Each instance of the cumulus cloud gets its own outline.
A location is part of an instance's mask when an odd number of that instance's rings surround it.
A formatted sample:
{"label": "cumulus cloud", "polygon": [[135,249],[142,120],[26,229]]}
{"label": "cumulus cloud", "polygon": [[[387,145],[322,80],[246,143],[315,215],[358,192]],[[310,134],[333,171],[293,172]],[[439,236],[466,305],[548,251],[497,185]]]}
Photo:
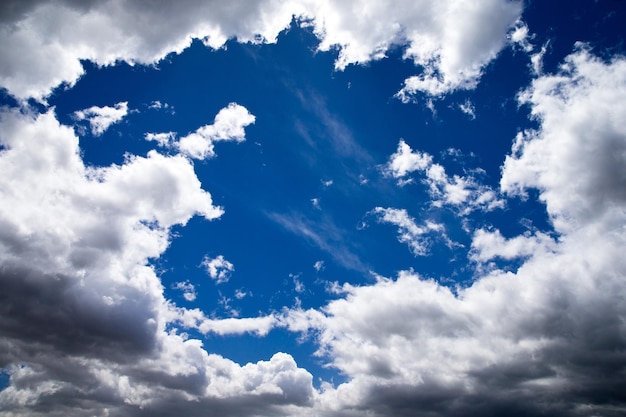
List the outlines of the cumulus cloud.
{"label": "cumulus cloud", "polygon": [[503,236],[499,230],[491,231],[480,229],[475,231],[472,239],[471,250],[472,248],[471,258],[482,262],[497,258],[508,260],[529,256],[538,251],[544,252],[556,247],[556,242],[549,235],[539,232],[532,234],[528,233],[507,239]]}
{"label": "cumulus cloud", "polygon": [[470,175],[463,176],[457,175],[450,176],[446,174],[445,169],[442,165],[433,162],[433,157],[427,153],[414,151],[404,140],[400,140],[397,150],[390,158],[388,162],[383,168],[383,173],[397,179],[399,185],[404,185],[413,181],[413,178],[405,178],[410,174],[417,171],[424,174],[423,182],[428,186],[433,205],[439,207],[447,205],[457,208],[463,215],[477,209],[487,211],[504,207],[504,201],[499,198],[496,192],[489,187],[480,183],[474,176]]}
{"label": "cumulus cloud", "polygon": [[121,60],[131,63],[154,64],[171,52],[180,53],[196,38],[213,48],[221,48],[229,37],[244,42],[275,42],[279,32],[288,27],[294,16],[310,25],[320,41],[319,50],[324,51],[338,48],[339,55],[334,67],[340,70],[349,65],[383,58],[390,48],[404,45],[406,57],[424,72],[406,80],[404,88],[397,94],[404,100],[410,100],[417,91],[438,96],[455,89],[474,87],[483,69],[507,43],[507,31],[517,22],[522,10],[522,2],[505,0],[489,0],[478,3],[450,0],[435,2],[402,0],[389,7],[384,3],[366,0],[337,2],[311,0],[278,2],[263,0],[252,2],[239,0],[228,4],[188,0],[176,6],[165,4],[149,8],[139,0],[112,0],[83,2],[34,0],[26,2],[5,2],[0,25],[0,55],[4,58],[0,67],[0,84],[19,98],[45,98],[53,88],[63,83],[71,85],[84,73],[80,59],[88,59],[99,65],[109,65]]}
{"label": "cumulus cloud", "polygon": [[216,281],[216,284],[221,284],[229,281],[231,274],[235,269],[233,264],[225,259],[222,254],[214,258],[212,258],[205,256],[201,264],[212,279]]}
{"label": "cumulus cloud", "polygon": [[530,106],[533,117],[542,123],[539,129],[520,132],[517,136],[510,155],[506,157],[502,170],[501,189],[510,195],[525,195],[525,188],[534,188],[538,190],[557,231],[568,232],[594,220],[620,229],[624,203],[626,199],[626,172],[623,168],[626,164],[626,128],[620,121],[626,110],[622,105],[626,97],[626,62],[621,58],[607,64],[589,54],[582,45],[578,50],[567,58],[559,73],[538,78],[520,97],[521,102]]}
{"label": "cumulus cloud", "polygon": [[108,106],[101,107],[93,106],[89,108],[77,111],[74,114],[75,119],[79,121],[85,120],[89,123],[91,130],[92,136],[100,136],[113,124],[120,122],[128,113],[128,102],[119,102],[112,107]]}
{"label": "cumulus cloud", "polygon": [[[0,295],[0,365],[9,375],[9,386],[0,392],[1,411],[8,415],[95,415],[126,416],[150,414],[186,404],[191,416],[207,409],[228,409],[234,416],[252,408],[263,414],[280,414],[293,405],[308,405],[314,397],[310,373],[297,367],[291,355],[278,353],[269,360],[243,366],[202,349],[202,343],[170,329],[194,312],[177,307],[164,298],[163,287],[149,260],[159,257],[169,246],[171,226],[185,224],[195,214],[210,220],[220,217],[224,210],[213,205],[210,194],[203,190],[189,160],[182,155],[165,156],[151,150],[145,157],[128,155],[123,165],[86,168],[79,154],[78,139],[71,128],[58,123],[52,110],[42,114],[3,109],[0,115],[0,174],[3,179],[0,194],[0,283],[3,289]],[[228,334],[254,328],[257,335],[270,328],[272,318],[240,321],[199,320],[194,324],[203,331]]]}
{"label": "cumulus cloud", "polygon": [[626,210],[624,172],[626,149],[626,131],[622,122],[626,115],[626,62],[622,57],[605,63],[582,49],[570,55],[559,73],[538,78],[521,97],[538,121],[539,127],[518,137],[502,169],[502,189],[512,195],[523,195],[527,188],[537,189],[560,236],[556,240],[539,231],[505,239],[499,231],[479,230],[474,233],[471,256],[479,260],[525,258],[516,272],[492,270],[467,287],[450,288],[412,271],[401,271],[395,279],[379,278],[375,284],[359,286],[344,284],[339,292],[345,295],[327,304],[321,311],[296,309],[282,323],[295,331],[313,333],[319,345],[318,354],[348,377],[347,381],[337,386],[327,386],[320,394],[318,408],[330,416],[357,416],[366,411],[373,416],[410,416],[418,410],[428,416],[500,415],[618,416],[626,412],[626,387],[623,371],[626,362],[625,287]]}
{"label": "cumulus cloud", "polygon": [[200,127],[195,131],[181,138],[176,145],[179,150],[190,157],[197,159],[203,159],[210,158],[215,156],[214,147],[214,143],[220,141],[230,141],[241,142],[245,140],[245,127],[255,122],[255,117],[244,107],[235,103],[230,103],[228,106],[220,110],[216,116],[213,124]]}

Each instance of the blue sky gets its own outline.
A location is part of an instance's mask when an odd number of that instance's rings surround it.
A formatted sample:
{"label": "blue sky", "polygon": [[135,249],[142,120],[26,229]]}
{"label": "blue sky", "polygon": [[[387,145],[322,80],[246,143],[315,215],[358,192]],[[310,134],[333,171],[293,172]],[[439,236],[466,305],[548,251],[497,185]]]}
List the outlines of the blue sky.
{"label": "blue sky", "polygon": [[618,416],[626,411],[626,319],[623,251],[626,245],[626,61],[624,57],[626,6],[620,1],[534,2],[509,0],[416,2],[325,1],[181,2],[152,5],[130,0],[58,1],[3,2],[0,8],[0,263],[0,415],[136,416],[151,415],[230,416],[426,416],[499,415]]}

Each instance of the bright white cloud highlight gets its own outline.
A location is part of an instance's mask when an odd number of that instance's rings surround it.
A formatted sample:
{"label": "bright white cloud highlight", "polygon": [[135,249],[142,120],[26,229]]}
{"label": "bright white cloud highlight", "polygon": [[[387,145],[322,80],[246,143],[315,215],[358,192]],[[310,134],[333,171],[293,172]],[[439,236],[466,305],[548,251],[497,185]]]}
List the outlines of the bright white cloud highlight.
{"label": "bright white cloud highlight", "polygon": [[75,119],[79,121],[85,120],[89,123],[91,130],[92,136],[100,136],[113,124],[120,122],[128,113],[128,102],[119,102],[112,107],[108,106],[101,107],[93,106],[89,108],[77,111],[74,114]]}
{"label": "bright white cloud highlight", "polygon": [[201,264],[201,266],[205,268],[207,273],[212,279],[216,281],[216,284],[221,284],[229,281],[231,274],[235,269],[233,264],[225,259],[222,254],[212,259],[206,255]]}
{"label": "bright white cloud highlight", "polygon": [[245,127],[255,122],[255,117],[244,107],[235,103],[230,103],[227,107],[220,110],[216,116],[213,124],[200,127],[194,132],[183,137],[178,141],[177,146],[182,153],[186,154],[195,159],[203,159],[210,158],[215,156],[214,147],[214,143],[220,141],[230,141],[241,142],[245,140]]}

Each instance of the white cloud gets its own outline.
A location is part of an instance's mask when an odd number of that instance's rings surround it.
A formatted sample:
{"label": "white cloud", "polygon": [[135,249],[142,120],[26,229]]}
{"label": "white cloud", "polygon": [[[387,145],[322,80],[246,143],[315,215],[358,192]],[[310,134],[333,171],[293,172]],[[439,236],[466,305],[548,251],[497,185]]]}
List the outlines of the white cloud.
{"label": "white cloud", "polygon": [[[279,352],[269,360],[242,366],[203,349],[201,342],[167,329],[195,311],[176,307],[164,297],[162,284],[148,260],[158,258],[169,246],[171,226],[185,224],[194,214],[216,220],[224,211],[213,205],[210,194],[202,189],[189,160],[182,156],[164,156],[152,150],[146,157],[129,156],[121,166],[87,168],[82,162],[74,129],[59,124],[52,111],[37,116],[15,110],[0,111],[0,140],[4,149],[0,155],[0,201],[0,311],[0,362],[10,375],[9,386],[0,392],[3,413],[18,415],[32,414],[90,416],[107,412],[111,416],[142,414],[146,409],[167,412],[185,407],[192,415],[207,409],[227,409],[235,413],[251,409],[265,414],[293,406],[309,405],[314,395],[309,372],[297,367],[292,357]],[[220,334],[267,333],[273,324],[271,316],[267,318],[219,321],[200,319],[190,322],[204,331]],[[67,402],[67,398],[81,398],[80,402]]]}
{"label": "white cloud", "polygon": [[77,111],[74,114],[75,119],[80,121],[85,120],[90,124],[91,131],[93,136],[100,136],[113,124],[120,122],[128,113],[128,102],[120,102],[111,107],[107,106],[101,107],[93,106],[89,108]]}
{"label": "white cloud", "polygon": [[364,0],[353,0],[340,3],[310,0],[278,2],[263,0],[253,2],[209,3],[191,0],[176,6],[167,4],[146,8],[142,2],[134,0],[93,1],[83,4],[67,1],[58,2],[41,0],[19,5],[21,13],[10,13],[2,22],[0,84],[19,98],[45,98],[54,87],[64,83],[71,85],[84,73],[80,60],[87,59],[101,65],[110,65],[122,59],[130,63],[153,64],[172,52],[179,53],[189,46],[192,38],[202,39],[211,48],[220,48],[228,38],[236,38],[242,42],[275,42],[278,34],[290,24],[293,16],[306,19],[321,42],[318,49],[325,51],[339,47],[339,55],[335,65],[340,70],[353,63],[363,63],[383,58],[389,49],[399,45],[406,45],[405,57],[424,70],[424,74],[408,79],[399,96],[409,100],[418,90],[434,96],[459,88],[471,88],[477,81],[484,66],[489,63],[506,44],[506,35],[509,28],[514,26],[522,10],[522,2],[503,0],[488,0],[477,3],[451,0],[444,0],[434,3],[404,0],[394,3],[394,8],[379,2]]}
{"label": "white cloud", "polygon": [[176,137],[176,133],[172,132],[154,133],[149,132],[144,135],[145,140],[150,141],[155,141],[161,147],[171,147]]}
{"label": "white cloud", "polygon": [[568,57],[558,74],[539,77],[520,97],[521,102],[530,105],[533,117],[542,122],[538,130],[521,132],[516,139],[511,155],[507,156],[503,168],[501,183],[502,191],[512,195],[523,194],[528,187],[537,188],[557,231],[567,232],[593,220],[603,221],[607,218],[614,218],[613,227],[617,227],[622,214],[622,205],[626,199],[626,174],[623,168],[626,164],[626,128],[620,121],[626,114],[626,73],[626,61],[618,59],[608,65],[581,49]]}
{"label": "white cloud", "polygon": [[471,101],[468,99],[463,103],[459,104],[459,109],[464,113],[468,115],[472,120],[476,118],[475,108]]}
{"label": "white cloud", "polygon": [[447,175],[443,166],[434,162],[431,155],[413,150],[404,140],[400,140],[397,150],[390,158],[388,163],[383,168],[383,173],[397,179],[400,186],[412,182],[412,178],[404,179],[410,174],[416,171],[425,174],[423,181],[428,187],[434,206],[450,205],[459,209],[462,215],[477,209],[487,211],[504,207],[504,201],[498,198],[497,193],[487,186],[480,184],[477,179],[470,175],[464,176],[455,175],[451,177]]}
{"label": "white cloud", "polygon": [[228,106],[220,110],[216,116],[213,124],[200,127],[194,132],[183,137],[178,141],[177,146],[179,150],[193,158],[200,159],[210,158],[215,156],[214,147],[214,143],[220,141],[230,141],[241,142],[245,140],[245,133],[244,128],[255,122],[255,117],[244,107],[235,103],[230,103]]}
{"label": "white cloud", "polygon": [[480,229],[474,232],[471,245],[472,251],[470,255],[472,259],[482,262],[488,261],[495,258],[500,258],[508,260],[517,258],[530,256],[536,252],[546,252],[551,250],[556,247],[556,242],[548,235],[544,233],[538,232],[534,234],[529,233],[508,239],[503,236],[499,230],[491,231]]}
{"label": "white cloud", "polygon": [[320,260],[318,261],[316,261],[313,266],[316,271],[319,272],[325,269],[325,266],[324,261]]}
{"label": "white cloud", "polygon": [[413,218],[409,216],[407,211],[403,209],[388,208],[376,207],[371,213],[377,216],[379,222],[389,223],[398,227],[398,240],[403,243],[407,244],[415,256],[422,256],[427,254],[430,242],[425,235],[434,232],[440,232],[444,229],[442,225],[430,222],[426,222],[424,226],[418,226]]}
{"label": "white cloud", "polygon": [[[537,189],[560,236],[556,241],[540,231],[504,239],[499,231],[476,230],[471,255],[477,260],[525,258],[516,272],[493,271],[478,277],[469,287],[452,289],[411,271],[400,272],[395,280],[381,278],[373,285],[354,286],[346,283],[340,289],[347,294],[318,310],[297,310],[286,312],[282,324],[295,331],[315,333],[320,355],[347,377],[347,381],[335,387],[326,386],[316,407],[334,416],[358,416],[365,410],[376,416],[408,415],[416,409],[433,416],[501,415],[503,403],[510,415],[620,415],[626,411],[620,388],[624,383],[622,372],[626,342],[626,287],[622,284],[626,275],[626,192],[626,129],[621,121],[626,119],[626,61],[622,58],[605,63],[581,49],[570,56],[559,74],[540,76],[522,96],[540,125],[537,130],[519,135],[504,165],[501,184],[505,192],[520,194],[530,187]],[[411,231],[415,225],[396,211],[396,222]]]}
{"label": "white cloud", "polygon": [[185,282],[178,282],[173,285],[172,288],[177,289],[183,291],[183,297],[188,301],[195,301],[195,300],[197,296],[194,285],[188,281],[183,281]]}
{"label": "white cloud", "polygon": [[221,284],[229,281],[231,274],[235,269],[233,264],[225,259],[221,254],[213,259],[205,256],[201,264],[206,270],[210,277],[216,281],[216,284]]}

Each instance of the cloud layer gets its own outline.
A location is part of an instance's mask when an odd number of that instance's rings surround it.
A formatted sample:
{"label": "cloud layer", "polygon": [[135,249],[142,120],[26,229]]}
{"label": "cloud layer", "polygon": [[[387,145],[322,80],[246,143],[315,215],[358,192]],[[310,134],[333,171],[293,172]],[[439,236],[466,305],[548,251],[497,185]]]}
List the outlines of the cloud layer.
{"label": "cloud layer", "polygon": [[4,58],[0,66],[0,85],[19,98],[45,98],[53,88],[63,83],[71,85],[84,73],[80,60],[90,60],[100,65],[110,65],[121,59],[131,63],[154,64],[170,53],[179,53],[190,45],[192,39],[200,39],[209,47],[220,48],[230,37],[242,42],[275,42],[279,33],[290,25],[293,16],[310,24],[320,40],[319,49],[323,51],[338,48],[337,69],[382,58],[390,48],[405,46],[405,57],[422,69],[422,73],[408,79],[398,96],[407,101],[417,92],[440,95],[455,89],[474,87],[483,69],[507,43],[507,31],[514,26],[522,11],[521,1],[490,0],[477,3],[449,0],[435,2],[407,0],[394,2],[393,7],[384,2],[353,0],[340,3],[308,0],[280,2],[265,0],[252,1],[210,2],[187,0],[176,5],[161,4],[157,8],[140,0],[94,0],[86,2],[33,0],[25,2],[13,1],[3,2],[0,24],[0,55]]}

